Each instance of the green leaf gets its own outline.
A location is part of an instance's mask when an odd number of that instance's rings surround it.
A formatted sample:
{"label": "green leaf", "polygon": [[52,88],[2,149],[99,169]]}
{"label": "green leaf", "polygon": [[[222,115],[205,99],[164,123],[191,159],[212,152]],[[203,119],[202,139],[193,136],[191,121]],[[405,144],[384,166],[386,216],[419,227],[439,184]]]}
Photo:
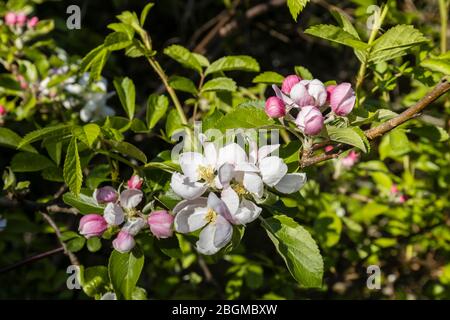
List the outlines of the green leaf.
{"label": "green leaf", "polygon": [[289,10],[294,20],[297,21],[298,16],[304,8],[309,1],[310,0],[288,0],[287,3]]}
{"label": "green leaf", "polygon": [[357,127],[338,128],[338,127],[327,126],[327,129],[329,137],[332,141],[344,143],[358,148],[365,153],[369,152],[370,144],[361,129]]}
{"label": "green leaf", "polygon": [[141,26],[144,26],[146,19],[150,10],[154,5],[154,3],[151,3],[151,2],[147,4],[142,11],[140,17],[140,22]]}
{"label": "green leaf", "polygon": [[426,42],[427,40],[422,33],[410,25],[398,25],[390,29],[373,43],[369,56],[369,62],[377,63],[399,57],[405,55],[410,48],[419,44]]}
{"label": "green leaf", "polygon": [[128,47],[132,44],[132,42],[128,34],[127,33],[119,32],[113,32],[106,37],[104,43],[104,48],[110,51],[115,51],[124,49]]}
{"label": "green leaf", "polygon": [[148,162],[147,161],[147,158],[145,154],[138,148],[132,144],[129,143],[124,141],[118,141],[108,140],[107,143],[110,144],[113,149],[124,155],[129,156],[138,160],[144,163]]}
{"label": "green leaf", "polygon": [[109,278],[108,271],[107,267],[103,266],[96,266],[92,267],[86,268],[82,274],[82,280],[80,283],[82,286],[84,292],[90,297],[94,297],[94,296],[103,294],[108,291],[108,287],[110,283]]}
{"label": "green leaf", "polygon": [[208,67],[210,64],[209,60],[204,56],[198,53],[192,53],[202,67]]}
{"label": "green leaf", "polygon": [[405,130],[400,128],[396,128],[383,137],[381,142],[379,146],[379,150],[381,161],[388,157],[395,158],[403,156],[411,151],[411,147],[407,136]]}
{"label": "green leaf", "polygon": [[151,94],[147,101],[147,108],[146,119],[148,128],[152,130],[158,122],[166,113],[169,105],[169,101],[167,97],[162,95]]}
{"label": "green leaf", "polygon": [[145,289],[140,287],[135,287],[132,294],[132,300],[147,300],[147,293]]}
{"label": "green leaf", "polygon": [[355,49],[362,50],[366,50],[369,46],[365,43],[361,41],[356,37],[338,26],[321,24],[323,25],[316,25],[309,28],[304,33],[314,36],[351,47]]}
{"label": "green leaf", "polygon": [[[0,146],[1,146],[13,149],[17,149],[20,144],[22,140],[22,138],[17,134],[11,130],[7,128],[0,127]],[[36,149],[32,146],[31,145],[27,145],[22,148],[23,152],[24,151],[32,153],[37,153]]]}
{"label": "green leaf", "polygon": [[258,83],[277,84],[282,84],[284,77],[278,73],[270,71],[266,72],[264,72],[255,77],[252,82],[254,83]]}
{"label": "green leaf", "polygon": [[109,271],[109,275],[113,287],[119,299],[120,298],[124,298],[128,300],[132,298],[132,294],[135,289],[137,282],[139,279],[144,263],[144,255],[137,245],[130,253],[121,253],[115,250],[111,254],[108,267]]}
{"label": "green leaf", "polygon": [[34,153],[24,152],[20,152],[13,157],[11,161],[11,170],[15,172],[31,172],[40,171],[55,165],[53,163],[53,162],[46,157],[42,155]]}
{"label": "green leaf", "polygon": [[67,242],[67,249],[72,252],[77,252],[81,250],[84,246],[86,242],[86,239],[83,237],[79,236]]}
{"label": "green leaf", "polygon": [[311,72],[306,68],[302,66],[295,66],[295,68],[294,69],[296,74],[300,77],[305,80],[310,80],[314,79],[314,78]]}
{"label": "green leaf", "polygon": [[118,94],[121,103],[130,120],[133,119],[135,111],[135,99],[136,95],[135,90],[135,86],[132,80],[127,77],[124,78],[119,80],[119,79],[114,80],[114,85]]}
{"label": "green leaf", "polygon": [[259,72],[260,68],[258,63],[253,57],[247,56],[242,55],[240,56],[227,56],[219,59],[213,62],[206,70],[205,74],[207,75],[212,73],[237,70],[243,71],[254,72]]}
{"label": "green leaf", "polygon": [[173,110],[170,110],[168,115],[167,117],[166,124],[165,128],[167,136],[170,137],[177,131],[181,129],[183,129],[183,125],[177,111],[175,109],[171,109]]}
{"label": "green leaf", "polygon": [[90,51],[82,60],[81,62],[80,69],[81,72],[85,72],[89,70],[92,66],[92,65],[105,50],[104,46],[103,44],[99,46]]}
{"label": "green leaf", "polygon": [[178,45],[172,45],[164,49],[164,53],[187,68],[192,69],[198,72],[198,73],[202,73],[202,67],[200,63],[194,55],[187,49],[182,46]]}
{"label": "green leaf", "polygon": [[317,235],[318,241],[322,247],[329,248],[335,246],[339,241],[342,229],[342,224],[341,219],[337,216],[335,212],[323,212],[315,219],[314,224],[315,235]]}
{"label": "green leaf", "polygon": [[84,126],[83,125],[83,130],[85,134],[86,139],[89,147],[92,147],[93,144],[97,139],[99,135],[101,130],[99,126],[97,124],[91,123]]}
{"label": "green leaf", "polygon": [[135,32],[135,30],[130,26],[126,24],[122,23],[111,23],[106,27],[117,32],[121,33],[125,33],[128,37],[129,40],[132,40],[134,36]]}
{"label": "green leaf", "polygon": [[173,89],[189,93],[194,94],[194,95],[198,93],[197,89],[193,81],[185,77],[179,76],[173,76],[169,78],[169,84]]}
{"label": "green leaf", "polygon": [[101,245],[102,246],[100,238],[96,237],[92,237],[87,240],[87,247],[90,252],[96,252],[101,249]]}
{"label": "green leaf", "polygon": [[64,203],[79,210],[81,214],[85,214],[96,213],[102,214],[105,208],[101,206],[91,197],[81,193],[77,196],[72,193],[68,192],[63,195],[63,199]]}
{"label": "green leaf", "polygon": [[18,145],[18,149],[23,149],[23,147],[34,142],[44,139],[54,137],[61,137],[66,134],[71,132],[72,126],[68,125],[57,125],[55,126],[45,127],[45,128],[30,132],[26,135]]}
{"label": "green leaf", "polygon": [[274,124],[273,120],[267,116],[263,108],[254,104],[243,104],[233,109],[228,113],[218,120],[214,126],[214,128],[218,129],[224,132],[226,129],[239,128],[257,128],[267,126]]}
{"label": "green leaf", "polygon": [[228,91],[232,92],[236,91],[237,87],[235,81],[229,78],[225,77],[220,77],[207,81],[202,88],[202,92],[217,91]]}
{"label": "green leaf", "polygon": [[420,63],[421,66],[435,72],[443,73],[445,75],[450,75],[450,55],[448,52],[447,55],[443,55],[435,58],[430,58],[425,60]]}
{"label": "green leaf", "polygon": [[70,190],[73,194],[77,196],[80,194],[83,178],[82,170],[81,166],[80,159],[78,152],[77,140],[74,136],[70,142],[68,147],[63,170],[64,179]]}
{"label": "green leaf", "polygon": [[306,287],[321,287],[323,274],[323,262],[322,257],[316,243],[309,233],[309,232],[295,222],[292,218],[282,215],[277,215],[270,218],[263,220],[262,225],[266,230],[269,237],[274,244],[278,252],[285,262],[290,272],[297,282]]}

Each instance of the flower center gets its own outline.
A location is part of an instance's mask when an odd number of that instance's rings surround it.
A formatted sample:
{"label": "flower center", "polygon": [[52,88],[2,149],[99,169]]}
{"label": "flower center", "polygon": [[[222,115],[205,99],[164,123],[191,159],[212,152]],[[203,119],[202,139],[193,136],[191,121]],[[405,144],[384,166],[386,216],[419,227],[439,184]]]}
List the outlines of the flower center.
{"label": "flower center", "polygon": [[137,210],[134,208],[123,208],[124,212],[127,217],[127,218],[131,218],[137,216],[138,216],[138,210]]}
{"label": "flower center", "polygon": [[217,213],[213,210],[212,209],[208,209],[207,214],[206,212],[205,220],[209,223],[213,223],[215,222],[217,217]]}
{"label": "flower center", "polygon": [[232,185],[232,189],[240,196],[245,196],[249,194],[249,193],[242,184],[238,183],[236,183]]}
{"label": "flower center", "polygon": [[197,170],[198,170],[198,172],[200,179],[204,180],[206,183],[211,184],[213,183],[215,178],[214,169],[210,166],[199,166]]}

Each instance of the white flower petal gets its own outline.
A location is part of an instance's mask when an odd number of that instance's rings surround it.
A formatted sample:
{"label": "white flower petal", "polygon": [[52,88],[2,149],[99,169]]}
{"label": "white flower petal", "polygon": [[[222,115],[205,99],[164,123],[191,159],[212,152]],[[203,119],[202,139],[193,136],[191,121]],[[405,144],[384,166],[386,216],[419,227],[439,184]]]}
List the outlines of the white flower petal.
{"label": "white flower petal", "polygon": [[174,226],[176,231],[180,233],[188,233],[192,232],[192,231],[188,222],[189,217],[196,212],[199,208],[206,208],[207,204],[207,198],[198,198],[194,200],[189,200],[181,201],[173,210],[174,215],[175,213]]}
{"label": "white flower petal", "polygon": [[264,183],[269,186],[273,186],[277,184],[286,174],[288,169],[286,165],[281,158],[275,156],[271,156],[265,158],[260,161],[259,166]]}
{"label": "white flower petal", "polygon": [[122,228],[122,230],[126,231],[127,232],[131,235],[134,236],[138,234],[147,224],[146,220],[142,218],[138,217],[133,217],[135,218],[129,218]]}
{"label": "white flower petal", "polygon": [[208,255],[212,255],[216,253],[225,246],[231,241],[232,235],[233,230],[231,224],[224,218],[218,215],[216,221],[207,225],[201,232],[199,238],[197,242],[197,249],[201,254]]}
{"label": "white flower petal", "polygon": [[213,142],[206,142],[203,144],[204,150],[204,154],[206,161],[207,165],[212,166],[210,167],[216,168],[217,160],[217,156],[218,156],[216,148]]}
{"label": "white flower petal", "polygon": [[275,189],[282,193],[287,194],[293,193],[298,191],[306,182],[307,178],[305,173],[294,173],[292,174],[287,174],[275,185]]}
{"label": "white flower petal", "polygon": [[277,150],[280,146],[280,144],[277,144],[273,145],[266,145],[261,147],[258,151],[258,160],[260,161],[264,158],[266,157],[273,152]]}
{"label": "white flower petal", "polygon": [[225,163],[219,168],[218,173],[219,182],[221,187],[227,187],[233,178],[235,172],[234,165],[227,163]]}
{"label": "white flower petal", "polygon": [[232,216],[238,210],[239,206],[239,197],[235,191],[230,187],[228,187],[222,191],[221,196],[222,201],[226,204]]}
{"label": "white flower petal", "polygon": [[251,193],[256,195],[260,199],[263,195],[264,188],[263,181],[260,176],[256,173],[244,173],[243,180],[243,185],[245,189]]}
{"label": "white flower petal", "polygon": [[122,224],[124,220],[124,213],[122,209],[119,205],[112,203],[108,203],[104,210],[104,212],[103,216],[106,221],[109,225],[116,226]]}
{"label": "white flower petal", "polygon": [[135,189],[128,189],[121,192],[119,200],[122,207],[124,208],[131,209],[137,207],[142,200],[143,198],[143,193],[141,190]]}
{"label": "white flower petal", "polygon": [[200,177],[199,178],[199,174],[198,170],[199,166],[207,166],[206,160],[204,156],[202,154],[195,152],[185,152],[187,153],[182,153],[179,158],[179,162],[182,170],[185,176],[186,176],[192,181],[198,181]]}
{"label": "white flower petal", "polygon": [[191,200],[199,197],[206,191],[207,187],[204,183],[196,182],[191,181],[189,178],[179,173],[175,172],[172,176],[170,185],[174,192],[182,198]]}
{"label": "white flower petal", "polygon": [[236,213],[235,212],[234,219],[240,224],[244,225],[253,221],[258,218],[262,210],[263,209],[259,207],[251,201],[244,199],[241,202],[240,206]]}
{"label": "white flower petal", "polygon": [[217,197],[217,195],[212,192],[211,192],[208,197],[207,207],[211,209],[217,213],[217,214],[222,216],[226,218],[226,219],[230,219],[231,217],[230,212],[226,204],[221,199]]}
{"label": "white flower petal", "polygon": [[252,172],[259,172],[259,168],[254,164],[247,162],[241,162],[235,166],[235,171]]}
{"label": "white flower petal", "polygon": [[189,230],[192,232],[197,230],[205,226],[208,222],[206,219],[206,215],[208,211],[208,208],[196,208],[192,214],[187,218],[187,222],[189,226]]}
{"label": "white flower petal", "polygon": [[235,143],[231,143],[219,149],[218,158],[218,165],[219,167],[223,165],[225,163],[227,163],[235,165],[243,162],[247,162],[247,156],[245,151],[242,147]]}
{"label": "white flower petal", "polygon": [[231,241],[233,231],[233,227],[232,226],[225,218],[221,216],[217,216],[217,218],[215,222],[216,227],[216,231],[214,235],[214,245],[219,248],[221,248]]}

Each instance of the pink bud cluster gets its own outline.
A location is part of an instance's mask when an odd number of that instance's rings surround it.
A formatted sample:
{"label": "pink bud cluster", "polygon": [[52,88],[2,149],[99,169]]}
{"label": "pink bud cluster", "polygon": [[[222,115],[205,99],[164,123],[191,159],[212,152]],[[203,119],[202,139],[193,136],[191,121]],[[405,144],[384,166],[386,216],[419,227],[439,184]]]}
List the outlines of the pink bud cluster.
{"label": "pink bud cluster", "polygon": [[7,112],[6,108],[2,105],[0,105],[0,118],[6,115],[7,113]]}
{"label": "pink bud cluster", "polygon": [[391,195],[394,197],[395,201],[401,204],[405,203],[408,199],[407,195],[406,195],[401,192],[396,184],[393,184],[391,187],[390,192],[391,190]]}
{"label": "pink bud cluster", "polygon": [[287,116],[292,109],[297,109],[298,113],[295,119],[295,124],[304,134],[312,136],[320,133],[324,125],[325,118],[322,112],[324,107],[330,106],[334,115],[341,116],[346,116],[351,112],[355,104],[356,98],[355,94],[349,83],[342,83],[338,85],[333,85],[325,86],[319,79],[308,80],[304,80],[296,75],[289,75],[284,80],[280,89],[274,85],[276,95],[270,97],[266,100],[265,109],[267,115],[272,118],[282,118]]}
{"label": "pink bud cluster", "polygon": [[33,28],[38,24],[39,20],[39,18],[35,16],[30,18],[28,18],[26,14],[22,13],[9,12],[4,16],[4,21],[6,25],[11,27],[15,26],[20,27],[24,27],[26,24],[29,29]]}

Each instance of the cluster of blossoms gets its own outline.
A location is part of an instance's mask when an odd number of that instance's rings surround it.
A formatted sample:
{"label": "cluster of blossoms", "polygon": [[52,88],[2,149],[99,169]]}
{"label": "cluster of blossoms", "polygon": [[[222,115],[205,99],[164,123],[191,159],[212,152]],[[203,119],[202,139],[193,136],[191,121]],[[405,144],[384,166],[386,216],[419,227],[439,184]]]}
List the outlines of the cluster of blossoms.
{"label": "cluster of blossoms", "polygon": [[139,176],[133,176],[127,183],[127,188],[120,193],[111,186],[106,186],[95,190],[93,196],[99,205],[105,205],[103,215],[95,214],[84,215],[79,224],[79,232],[87,238],[94,237],[99,237],[109,228],[121,228],[112,243],[114,248],[118,251],[124,253],[129,252],[135,245],[135,241],[134,237],[147,226],[149,226],[151,233],[158,238],[167,238],[172,236],[173,232],[172,226],[174,218],[166,210],[154,211],[147,216],[137,209],[138,205],[142,202],[143,196],[141,189],[143,181]]}
{"label": "cluster of blossoms", "polygon": [[[303,80],[296,75],[290,75],[283,80],[281,91],[277,86],[273,86],[276,95],[268,98],[266,102],[265,109],[268,116],[272,118],[283,118],[294,121],[298,128],[306,135],[314,136],[320,133],[326,120],[323,114],[330,105],[332,112],[328,115],[346,116],[351,112],[355,104],[356,97],[350,83],[342,83],[338,85],[333,85],[325,86],[319,79],[309,80]],[[298,113],[295,118],[290,112],[297,109]]]}
{"label": "cluster of blossoms", "polygon": [[213,142],[207,142],[202,138],[204,154],[196,152],[186,152],[181,154],[179,158],[182,173],[174,172],[171,179],[171,187],[175,193],[184,199],[173,209],[175,230],[180,233],[190,233],[202,229],[196,245],[199,252],[206,255],[215,254],[232,240],[233,225],[245,225],[255,220],[260,214],[262,210],[256,203],[261,202],[267,194],[267,188],[273,188],[279,192],[287,194],[298,191],[306,181],[306,175],[302,173],[287,173],[288,168],[281,158],[269,155],[279,148],[279,145],[267,145],[258,149],[256,142],[250,141],[248,156],[244,149],[236,143],[229,144],[221,148],[217,148]]}
{"label": "cluster of blossoms", "polygon": [[401,192],[396,184],[393,184],[391,187],[390,192],[391,190],[391,195],[390,195],[394,202],[402,204],[406,202],[408,199],[407,195],[406,195]]}
{"label": "cluster of blossoms", "polygon": [[30,18],[28,18],[26,14],[21,12],[17,13],[13,12],[9,12],[4,16],[4,21],[5,25],[9,26],[13,31],[22,32],[24,27],[26,26],[30,29],[33,29],[38,24],[39,20],[39,18],[35,16]]}

